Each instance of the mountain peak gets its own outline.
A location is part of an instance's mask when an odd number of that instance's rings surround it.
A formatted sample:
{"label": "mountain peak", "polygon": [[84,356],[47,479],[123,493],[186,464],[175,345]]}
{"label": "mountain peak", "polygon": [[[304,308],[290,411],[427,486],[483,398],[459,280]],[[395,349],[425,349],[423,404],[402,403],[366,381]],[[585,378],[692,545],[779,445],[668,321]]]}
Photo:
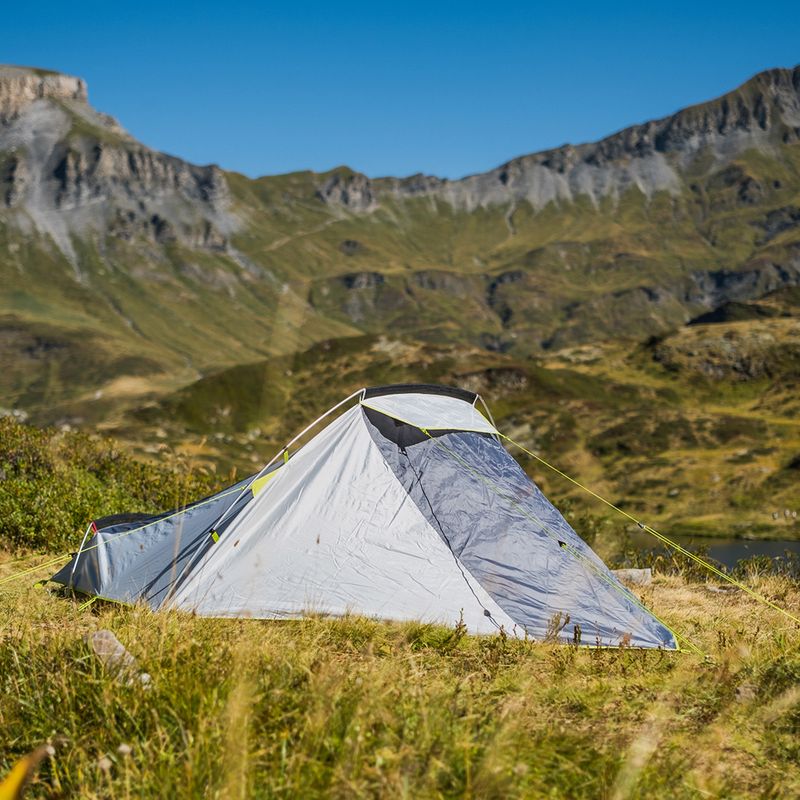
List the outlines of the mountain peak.
{"label": "mountain peak", "polygon": [[88,101],[88,91],[86,82],[78,77],[40,69],[5,65],[0,65],[0,118],[8,119],[17,116],[24,107],[38,100],[44,99]]}
{"label": "mountain peak", "polygon": [[176,241],[211,249],[223,249],[237,221],[227,212],[228,192],[225,179],[219,168],[197,166],[147,148],[125,132],[113,117],[94,110],[88,101],[87,83],[79,77],[34,68],[0,65],[0,209],[11,223],[23,229],[32,225],[41,234],[51,239],[74,267],[77,279],[83,279],[74,242],[98,233],[125,240],[136,238],[159,243]]}
{"label": "mountain peak", "polygon": [[800,63],[794,67],[778,67],[765,70],[758,73],[743,83],[739,88],[743,89],[750,86],[756,87],[762,89],[772,90],[779,89],[800,92]]}
{"label": "mountain peak", "polygon": [[595,142],[564,146],[514,158],[491,171],[452,181],[423,177],[371,179],[358,173],[341,173],[324,180],[317,194],[327,204],[344,206],[355,212],[370,212],[377,208],[386,195],[402,198],[434,196],[468,212],[480,207],[526,202],[537,211],[554,202],[571,202],[583,195],[596,205],[606,196],[616,200],[632,188],[649,198],[659,191],[678,196],[682,191],[681,174],[690,169],[699,169],[704,160],[709,169],[718,169],[748,150],[774,154],[776,147],[800,142],[800,65],[793,68],[775,68],[757,74],[737,88],[717,98],[682,109],[669,116],[628,127]]}

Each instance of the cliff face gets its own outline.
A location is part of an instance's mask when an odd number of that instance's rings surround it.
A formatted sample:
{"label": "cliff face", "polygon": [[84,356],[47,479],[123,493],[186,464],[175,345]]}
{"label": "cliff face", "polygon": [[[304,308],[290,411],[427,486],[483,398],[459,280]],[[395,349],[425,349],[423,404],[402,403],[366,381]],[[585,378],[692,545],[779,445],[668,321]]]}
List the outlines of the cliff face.
{"label": "cliff face", "polygon": [[[0,207],[17,210],[18,225],[30,224],[51,237],[74,263],[73,237],[93,232],[158,243],[177,241],[196,247],[224,250],[239,222],[232,212],[226,176],[215,166],[200,167],[149,149],[129,137],[114,119],[91,108],[86,84],[81,78],[16,67],[0,67]],[[763,72],[737,89],[713,101],[679,111],[672,116],[627,128],[593,144],[570,145],[513,159],[491,171],[453,181],[425,175],[373,179],[347,169],[337,170],[317,182],[312,196],[329,207],[357,213],[375,212],[384,202],[423,198],[445,202],[458,211],[525,204],[538,211],[551,203],[570,203],[583,196],[595,204],[609,197],[616,200],[633,188],[648,198],[662,191],[677,197],[685,187],[685,175],[703,159],[703,171],[711,173],[749,149],[774,155],[775,148],[800,141],[800,67]]]}
{"label": "cliff face", "polygon": [[57,100],[76,100],[84,103],[88,102],[88,94],[85,81],[79,78],[61,74],[8,66],[0,66],[0,121],[7,122],[19,116],[22,111],[32,103],[40,99]]}
{"label": "cliff face", "polygon": [[33,229],[51,238],[66,257],[77,267],[74,237],[114,235],[127,240],[138,238],[146,242],[180,241],[195,247],[224,249],[237,221],[228,212],[228,191],[223,172],[214,166],[200,167],[149,149],[132,139],[113,118],[95,111],[89,104],[86,83],[79,78],[5,66],[0,69],[0,204],[8,210],[8,220],[25,230]]}

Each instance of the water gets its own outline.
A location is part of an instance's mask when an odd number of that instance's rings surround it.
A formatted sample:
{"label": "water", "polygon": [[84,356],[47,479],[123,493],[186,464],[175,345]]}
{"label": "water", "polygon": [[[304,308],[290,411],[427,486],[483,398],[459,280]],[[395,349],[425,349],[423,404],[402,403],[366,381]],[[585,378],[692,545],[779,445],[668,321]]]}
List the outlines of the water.
{"label": "water", "polygon": [[[727,567],[733,567],[741,560],[757,556],[767,556],[771,558],[781,558],[789,551],[800,558],[800,540],[749,540],[729,538],[713,538],[672,536],[671,539],[685,548],[693,552],[704,550],[710,558],[721,563]],[[667,548],[646,532],[630,533],[630,542],[633,547],[642,551],[664,550],[675,552],[671,548]]]}

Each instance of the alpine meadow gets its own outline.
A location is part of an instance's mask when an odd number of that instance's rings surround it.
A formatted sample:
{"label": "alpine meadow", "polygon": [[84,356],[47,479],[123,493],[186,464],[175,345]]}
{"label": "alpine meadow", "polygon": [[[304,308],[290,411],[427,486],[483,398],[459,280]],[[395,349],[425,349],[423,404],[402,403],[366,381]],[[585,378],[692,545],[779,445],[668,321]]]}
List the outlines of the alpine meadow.
{"label": "alpine meadow", "polygon": [[467,178],[370,177],[347,167],[253,178],[151,150],[91,103],[84,79],[36,68],[3,66],[0,80],[0,798],[741,798],[800,797],[800,65],[763,71],[725,95],[592,142],[528,154]]}

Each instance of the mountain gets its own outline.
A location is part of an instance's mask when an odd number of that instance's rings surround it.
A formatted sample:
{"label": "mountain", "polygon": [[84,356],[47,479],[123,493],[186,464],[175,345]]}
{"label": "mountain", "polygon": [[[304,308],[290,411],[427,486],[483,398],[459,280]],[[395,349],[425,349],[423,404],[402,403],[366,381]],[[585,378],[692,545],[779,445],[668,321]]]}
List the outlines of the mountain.
{"label": "mountain", "polygon": [[[559,148],[514,159],[487,173],[450,181],[434,177],[370,178],[347,168],[252,178],[156,152],[133,139],[114,119],[92,109],[83,80],[37,69],[2,67],[0,79],[0,405],[32,420],[103,428],[151,453],[167,443],[200,453],[214,464],[247,466],[304,419],[357,385],[390,380],[443,380],[482,388],[509,430],[558,454],[584,478],[604,476],[620,500],[633,491],[644,512],[695,529],[744,523],[761,536],[774,525],[772,505],[784,520],[800,444],[797,415],[800,260],[800,67],[763,72],[722,97],[613,134],[599,142]],[[703,498],[710,491],[723,499],[722,517],[703,521]],[[764,505],[744,511],[738,505],[746,493]]]}
{"label": "mountain", "polygon": [[[592,145],[568,146],[515,159],[490,172],[453,181],[427,177],[371,179],[342,167],[326,174],[300,173],[251,180],[213,166],[199,167],[149,149],[129,136],[114,119],[92,110],[83,80],[37,70],[8,67],[0,69],[0,231],[4,240],[0,302],[7,359],[45,347],[61,365],[80,347],[82,362],[94,349],[100,375],[87,375],[87,385],[96,386],[101,375],[137,377],[180,371],[182,379],[225,365],[271,354],[292,352],[326,338],[392,330],[434,341],[458,341],[494,350],[533,353],[613,335],[657,334],[730,300],[742,301],[798,281],[800,69],[765,71],[725,97],[620,132]],[[17,381],[3,392],[29,405],[44,397],[45,388]]]}
{"label": "mountain", "polygon": [[[679,197],[683,189],[684,175],[692,169],[700,152],[720,165],[751,149],[774,153],[777,146],[797,143],[800,138],[800,67],[793,70],[773,70],[761,73],[736,90],[716,100],[683,110],[666,118],[628,128],[596,143],[563,147],[514,159],[487,173],[451,181],[420,175],[401,180],[391,179],[368,180],[364,175],[333,176],[322,186],[321,197],[360,210],[374,209],[384,197],[405,198],[426,196],[443,200],[468,212],[480,207],[525,202],[538,211],[552,202],[572,202],[585,195],[595,204],[610,196],[617,200],[633,187],[648,198],[662,191]],[[706,171],[713,165],[705,163]]]}

